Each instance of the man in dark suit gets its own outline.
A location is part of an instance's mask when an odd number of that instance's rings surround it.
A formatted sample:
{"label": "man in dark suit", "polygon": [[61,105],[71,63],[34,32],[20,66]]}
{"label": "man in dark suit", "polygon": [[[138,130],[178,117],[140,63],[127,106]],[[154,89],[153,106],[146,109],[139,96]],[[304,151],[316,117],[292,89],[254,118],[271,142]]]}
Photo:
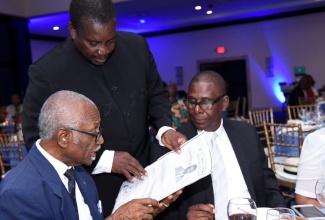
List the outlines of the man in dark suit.
{"label": "man in dark suit", "polygon": [[[99,220],[103,219],[102,209],[95,184],[89,173],[80,165],[84,164],[90,165],[96,157],[96,153],[104,142],[101,132],[100,123],[100,114],[94,103],[83,95],[70,91],[59,91],[48,98],[42,107],[39,118],[40,139],[34,145],[27,156],[15,169],[11,170],[1,182],[0,187],[0,219],[51,219],[55,220],[66,219],[72,220],[83,219],[90,219]],[[108,219],[151,219],[159,212],[165,209],[176,197],[167,197],[162,203],[149,198],[133,200],[123,205],[112,214]],[[70,181],[66,170],[73,172],[76,180]]]}
{"label": "man in dark suit", "polygon": [[[253,199],[258,207],[271,207],[286,206],[284,199],[279,189],[274,173],[268,167],[268,161],[258,137],[255,128],[249,124],[244,122],[222,119],[222,112],[227,110],[229,100],[224,79],[217,73],[213,71],[203,71],[194,76],[189,85],[188,97],[184,101],[188,109],[191,121],[183,125],[178,131],[186,135],[189,140],[200,132],[204,130],[209,141],[211,141],[211,150],[213,158],[212,174],[185,188],[177,202],[172,204],[158,219],[187,219],[191,220],[194,219],[216,219],[223,220],[228,219],[227,214],[227,204],[230,199],[236,197],[249,197]],[[153,161],[168,150],[165,149],[157,152],[160,149],[155,147],[152,156]]]}
{"label": "man in dark suit", "polygon": [[184,136],[170,128],[172,124],[170,106],[168,96],[157,70],[156,64],[146,41],[142,36],[131,33],[116,31],[116,16],[114,6],[111,0],[72,0],[70,6],[70,20],[69,27],[71,37],[55,48],[47,53],[29,67],[29,82],[24,101],[23,133],[28,150],[38,138],[37,118],[41,107],[47,97],[59,90],[71,90],[83,94],[92,100],[99,109],[102,120],[103,136],[106,140],[102,147],[96,160],[87,170],[92,173],[102,201],[105,216],[110,214],[121,185],[127,178],[130,182],[135,175],[141,180],[146,173],[143,167],[147,166],[149,162],[149,115],[150,122],[158,132],[158,139],[171,150],[179,150],[179,146],[186,140]]}

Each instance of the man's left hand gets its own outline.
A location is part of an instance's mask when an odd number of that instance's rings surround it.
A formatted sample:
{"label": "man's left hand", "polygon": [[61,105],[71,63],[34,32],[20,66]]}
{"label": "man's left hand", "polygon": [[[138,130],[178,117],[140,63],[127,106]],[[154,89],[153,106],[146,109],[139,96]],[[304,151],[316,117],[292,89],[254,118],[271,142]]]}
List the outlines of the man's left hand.
{"label": "man's left hand", "polygon": [[170,129],[170,130],[165,131],[162,136],[161,140],[164,145],[165,146],[170,150],[174,150],[175,152],[180,154],[181,153],[180,146],[186,142],[187,140],[186,136],[176,131]]}

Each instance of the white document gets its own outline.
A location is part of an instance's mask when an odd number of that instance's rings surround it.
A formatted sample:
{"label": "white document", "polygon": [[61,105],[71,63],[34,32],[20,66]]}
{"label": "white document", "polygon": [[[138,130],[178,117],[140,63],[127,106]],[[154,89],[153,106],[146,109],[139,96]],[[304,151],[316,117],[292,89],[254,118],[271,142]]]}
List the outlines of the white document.
{"label": "white document", "polygon": [[182,145],[182,153],[178,154],[173,151],[167,153],[161,157],[155,162],[144,169],[148,172],[148,176],[143,181],[135,177],[135,181],[133,183],[126,181],[122,184],[114,207],[113,212],[122,205],[133,199],[144,198],[151,198],[159,201],[171,194],[185,187],[210,174],[212,169],[212,159],[210,149],[210,140],[208,140],[204,131]]}

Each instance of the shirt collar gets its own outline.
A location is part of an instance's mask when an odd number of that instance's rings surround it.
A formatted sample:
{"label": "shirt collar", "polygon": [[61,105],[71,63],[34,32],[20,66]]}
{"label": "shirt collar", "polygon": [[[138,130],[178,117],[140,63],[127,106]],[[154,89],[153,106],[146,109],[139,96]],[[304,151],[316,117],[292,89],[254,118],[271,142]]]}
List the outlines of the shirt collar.
{"label": "shirt collar", "polygon": [[[218,137],[222,132],[224,130],[223,125],[223,120],[221,117],[221,120],[219,128],[215,131],[212,131],[215,132],[217,135]],[[199,134],[204,131],[202,130],[197,130],[198,134]],[[211,132],[209,132],[205,131],[208,133],[213,133]]]}
{"label": "shirt collar", "polygon": [[64,176],[64,174],[68,168],[72,168],[62,162],[58,160],[52,156],[47,152],[40,146],[40,139],[36,141],[36,145],[38,149],[41,153],[51,164],[55,169],[60,176]]}

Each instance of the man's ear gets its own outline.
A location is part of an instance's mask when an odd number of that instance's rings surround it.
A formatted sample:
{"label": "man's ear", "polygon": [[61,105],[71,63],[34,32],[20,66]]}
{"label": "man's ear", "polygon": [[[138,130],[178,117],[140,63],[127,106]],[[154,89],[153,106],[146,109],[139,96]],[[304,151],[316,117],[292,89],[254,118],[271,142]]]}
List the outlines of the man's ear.
{"label": "man's ear", "polygon": [[71,38],[74,39],[75,39],[77,34],[76,30],[73,26],[71,22],[69,22],[68,26]]}
{"label": "man's ear", "polygon": [[68,145],[68,141],[69,135],[70,133],[68,129],[64,128],[61,128],[57,131],[56,136],[56,137],[58,145],[62,147],[62,148],[66,148]]}
{"label": "man's ear", "polygon": [[225,95],[227,96],[224,96],[222,100],[223,104],[223,111],[226,111],[229,105],[229,96]]}

